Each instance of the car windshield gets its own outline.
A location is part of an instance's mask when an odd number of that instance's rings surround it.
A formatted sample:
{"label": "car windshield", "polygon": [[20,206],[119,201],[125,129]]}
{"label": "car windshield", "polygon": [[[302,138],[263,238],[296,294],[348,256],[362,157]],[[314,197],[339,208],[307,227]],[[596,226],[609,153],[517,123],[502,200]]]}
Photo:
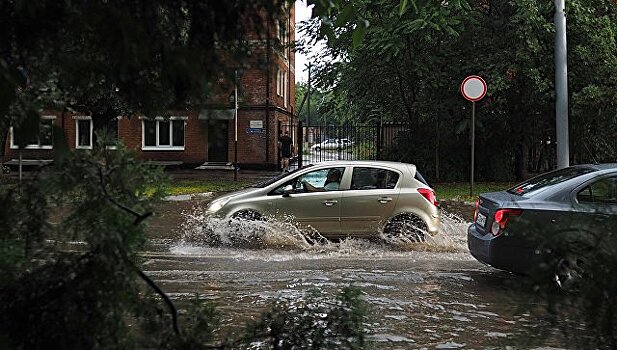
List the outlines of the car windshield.
{"label": "car windshield", "polygon": [[571,179],[594,171],[594,168],[584,167],[571,167],[557,170],[532,178],[509,189],[508,192],[519,195],[525,195],[563,182]]}
{"label": "car windshield", "polygon": [[288,173],[283,173],[267,180],[256,183],[250,186],[250,187],[257,188],[263,188],[272,184],[276,182],[281,179],[288,177],[296,173],[297,171],[311,167],[314,164],[311,164],[304,166],[301,168],[296,169]]}

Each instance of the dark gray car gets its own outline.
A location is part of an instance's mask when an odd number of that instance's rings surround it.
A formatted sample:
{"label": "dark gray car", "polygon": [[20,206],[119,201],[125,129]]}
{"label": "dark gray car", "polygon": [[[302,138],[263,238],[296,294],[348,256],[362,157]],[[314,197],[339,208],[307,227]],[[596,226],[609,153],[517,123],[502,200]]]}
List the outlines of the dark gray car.
{"label": "dark gray car", "polygon": [[617,225],[617,164],[595,164],[593,165],[578,165],[550,172],[530,179],[505,191],[481,194],[477,203],[473,222],[468,229],[468,246],[471,253],[477,260],[499,269],[520,273],[527,273],[541,265],[551,251],[551,245],[565,239],[582,241],[603,236],[607,230],[614,230]]}

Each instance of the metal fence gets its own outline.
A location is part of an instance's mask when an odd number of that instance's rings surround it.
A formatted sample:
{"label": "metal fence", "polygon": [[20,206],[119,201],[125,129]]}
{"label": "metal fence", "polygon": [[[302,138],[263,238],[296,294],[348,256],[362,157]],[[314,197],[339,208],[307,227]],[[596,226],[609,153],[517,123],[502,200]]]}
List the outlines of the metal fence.
{"label": "metal fence", "polygon": [[296,125],[284,125],[286,131],[290,129],[295,131],[294,139],[297,140],[296,155],[294,165],[299,167],[308,164],[331,160],[394,160],[388,158],[390,148],[397,147],[399,140],[404,138],[409,132],[408,125],[399,123],[389,123],[366,125],[349,125],[341,126],[327,125],[305,126],[300,123]]}

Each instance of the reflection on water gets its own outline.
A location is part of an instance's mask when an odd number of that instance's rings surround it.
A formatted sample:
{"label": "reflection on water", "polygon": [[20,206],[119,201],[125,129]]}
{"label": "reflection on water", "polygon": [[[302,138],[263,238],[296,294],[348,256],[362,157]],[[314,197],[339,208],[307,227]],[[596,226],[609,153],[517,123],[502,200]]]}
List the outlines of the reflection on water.
{"label": "reflection on water", "polygon": [[[365,326],[378,349],[522,349],[532,349],[536,346],[560,346],[560,339],[549,325],[534,315],[538,308],[532,297],[532,292],[516,285],[518,277],[487,268],[475,261],[466,249],[466,222],[455,215],[443,214],[441,233],[423,243],[400,244],[380,239],[346,239],[338,241],[327,241],[316,232],[299,230],[291,221],[250,222],[241,220],[220,220],[208,218],[201,209],[184,210],[181,228],[169,238],[159,234],[152,250],[143,253],[145,272],[157,281],[170,296],[181,303],[192,298],[196,293],[215,302],[224,318],[224,326],[232,328],[243,320],[257,316],[275,298],[295,300],[304,296],[313,288],[330,294],[344,286],[352,285],[361,288],[371,311]],[[539,330],[545,330],[540,336],[533,337]]]}

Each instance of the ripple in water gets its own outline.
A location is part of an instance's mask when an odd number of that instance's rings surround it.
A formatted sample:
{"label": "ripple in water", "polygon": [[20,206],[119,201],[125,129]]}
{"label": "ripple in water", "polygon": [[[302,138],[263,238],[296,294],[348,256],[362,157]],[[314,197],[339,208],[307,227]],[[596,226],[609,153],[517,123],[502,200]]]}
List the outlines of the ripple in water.
{"label": "ripple in water", "polygon": [[232,250],[244,258],[242,251],[268,251],[268,259],[277,259],[275,252],[289,252],[304,253],[312,255],[347,256],[381,256],[413,251],[446,252],[466,252],[466,231],[469,224],[458,215],[442,212],[441,230],[436,236],[427,235],[426,242],[419,243],[404,239],[388,237],[379,233],[371,239],[348,238],[337,240],[328,240],[311,228],[300,228],[295,225],[292,217],[281,220],[251,221],[243,219],[224,219],[214,218],[206,214],[205,209],[198,207],[182,214],[185,219],[182,225],[180,241],[173,245],[171,251],[176,254],[209,254]]}

